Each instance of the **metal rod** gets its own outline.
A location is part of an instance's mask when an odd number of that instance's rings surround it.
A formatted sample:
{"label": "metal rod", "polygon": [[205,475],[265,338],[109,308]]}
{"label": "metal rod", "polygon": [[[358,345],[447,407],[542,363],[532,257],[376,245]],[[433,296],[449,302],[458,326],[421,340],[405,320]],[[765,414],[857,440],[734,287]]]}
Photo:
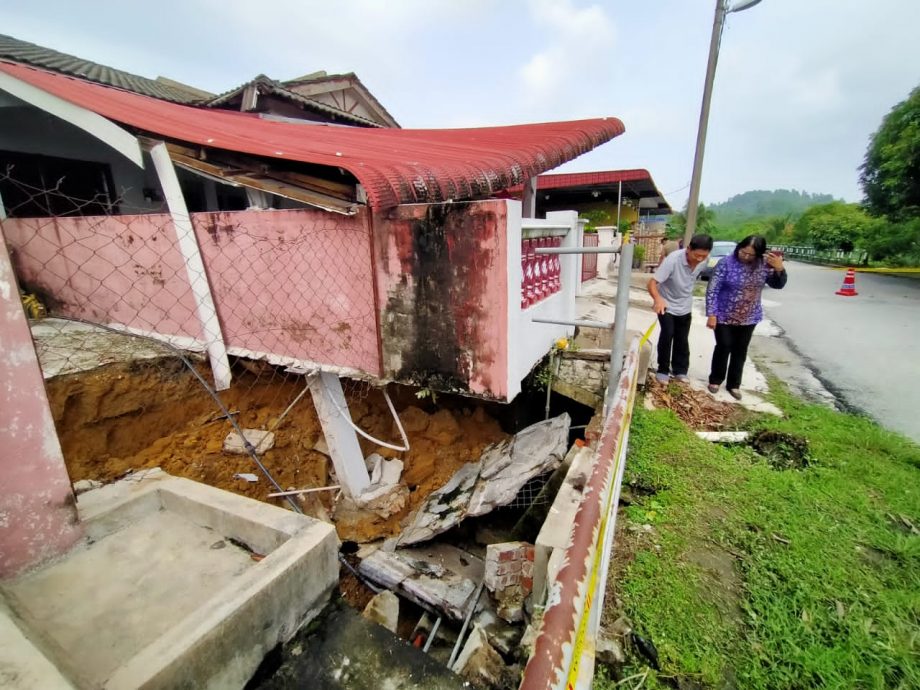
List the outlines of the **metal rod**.
{"label": "metal rod", "polygon": [[593,328],[612,329],[614,324],[604,322],[589,320],[560,320],[535,317],[531,319],[532,322],[576,327]]}
{"label": "metal rod", "polygon": [[310,389],[309,376],[308,378],[305,387],[295,398],[269,428],[267,432],[274,432],[293,408],[303,397]]}
{"label": "metal rod", "polygon": [[331,490],[336,490],[340,488],[340,485],[331,485],[331,486],[312,488],[297,490],[285,491],[267,494],[267,497],[271,498],[276,497],[280,497],[298,495]]}
{"label": "metal rod", "polygon": [[590,247],[580,246],[578,247],[561,247],[537,248],[534,252],[538,255],[552,255],[575,254],[615,254],[620,253],[621,249],[607,246],[603,247]]}
{"label": "metal rod", "polygon": [[442,620],[442,616],[438,616],[429,634],[422,651],[425,653],[427,653],[432,644]]}
{"label": "metal rod", "polygon": [[615,312],[611,348],[611,359],[609,369],[608,384],[605,399],[605,418],[610,412],[622,369],[626,346],[626,331],[633,252],[634,246],[631,242],[623,245],[618,277]]}
{"label": "metal rod", "polygon": [[449,669],[453,666],[459,651],[466,632],[467,628],[481,596],[485,583],[484,578],[479,585],[476,592],[471,606],[466,616],[458,638],[454,647],[447,665]]}

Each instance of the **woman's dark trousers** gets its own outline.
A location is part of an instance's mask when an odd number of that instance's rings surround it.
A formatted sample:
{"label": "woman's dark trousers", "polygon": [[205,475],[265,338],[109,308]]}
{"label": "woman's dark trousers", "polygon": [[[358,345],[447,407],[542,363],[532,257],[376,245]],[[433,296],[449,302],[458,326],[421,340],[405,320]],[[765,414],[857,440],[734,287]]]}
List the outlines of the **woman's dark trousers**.
{"label": "woman's dark trousers", "polygon": [[715,331],[716,346],[713,353],[709,383],[715,385],[719,385],[725,380],[727,390],[740,389],[743,368],[746,360],[747,352],[755,325],[737,325],[717,324]]}

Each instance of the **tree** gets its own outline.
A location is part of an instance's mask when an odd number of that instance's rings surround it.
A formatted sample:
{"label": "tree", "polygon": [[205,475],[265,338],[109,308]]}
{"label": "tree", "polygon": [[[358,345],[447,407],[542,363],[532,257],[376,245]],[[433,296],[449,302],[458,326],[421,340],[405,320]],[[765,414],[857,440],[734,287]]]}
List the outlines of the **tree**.
{"label": "tree", "polygon": [[[698,208],[696,227],[696,234],[713,234],[717,232],[714,212],[708,208],[704,204],[700,204]],[[666,233],[669,238],[682,238],[686,228],[686,206],[683,212],[672,214],[666,226]]]}
{"label": "tree", "polygon": [[872,215],[885,216],[894,221],[902,221],[920,216],[920,87],[916,87],[908,98],[895,106],[884,118],[879,128],[871,138],[860,172],[860,181],[865,197],[866,208]]}
{"label": "tree", "polygon": [[806,211],[794,225],[793,236],[796,242],[811,245],[821,250],[836,249],[851,251],[857,246],[862,246],[866,240],[876,234],[879,222],[867,215],[858,204],[847,204],[840,201],[813,207]]}

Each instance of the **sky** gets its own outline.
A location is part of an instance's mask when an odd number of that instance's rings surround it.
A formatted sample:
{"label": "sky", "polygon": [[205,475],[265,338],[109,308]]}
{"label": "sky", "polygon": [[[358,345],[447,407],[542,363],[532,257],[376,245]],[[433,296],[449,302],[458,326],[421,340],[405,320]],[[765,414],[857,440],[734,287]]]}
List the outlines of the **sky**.
{"label": "sky", "polygon": [[[403,127],[464,127],[616,116],[624,122],[627,133],[556,170],[566,172],[645,167],[674,208],[684,207],[688,194],[715,0],[325,0],[260,0],[159,0],[155,3],[100,0],[0,0],[0,32],[147,77],[165,76],[219,94],[262,73],[281,81],[319,70],[355,73]],[[751,189],[796,189],[859,201],[858,170],[869,139],[886,113],[920,83],[920,3],[916,0],[763,0],[758,6],[728,16],[715,80],[700,199],[712,204]]]}

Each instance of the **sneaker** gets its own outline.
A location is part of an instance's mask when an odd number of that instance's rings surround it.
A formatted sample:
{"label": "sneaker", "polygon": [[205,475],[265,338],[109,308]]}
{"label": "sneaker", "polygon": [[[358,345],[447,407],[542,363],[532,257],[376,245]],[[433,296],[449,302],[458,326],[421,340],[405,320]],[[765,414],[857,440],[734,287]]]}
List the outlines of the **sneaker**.
{"label": "sneaker", "polygon": [[691,382],[689,376],[685,374],[680,374],[682,375],[676,375],[675,378],[678,382],[683,383],[687,383]]}
{"label": "sneaker", "polygon": [[657,373],[655,377],[657,382],[661,384],[668,384],[670,380],[669,374],[663,373]]}
{"label": "sneaker", "polygon": [[719,389],[719,385],[713,384],[708,384],[707,388],[710,393],[714,395],[717,394],[717,393]]}
{"label": "sneaker", "polygon": [[742,394],[740,390],[738,389],[728,389],[728,392],[733,398],[737,400],[741,400],[742,398]]}

